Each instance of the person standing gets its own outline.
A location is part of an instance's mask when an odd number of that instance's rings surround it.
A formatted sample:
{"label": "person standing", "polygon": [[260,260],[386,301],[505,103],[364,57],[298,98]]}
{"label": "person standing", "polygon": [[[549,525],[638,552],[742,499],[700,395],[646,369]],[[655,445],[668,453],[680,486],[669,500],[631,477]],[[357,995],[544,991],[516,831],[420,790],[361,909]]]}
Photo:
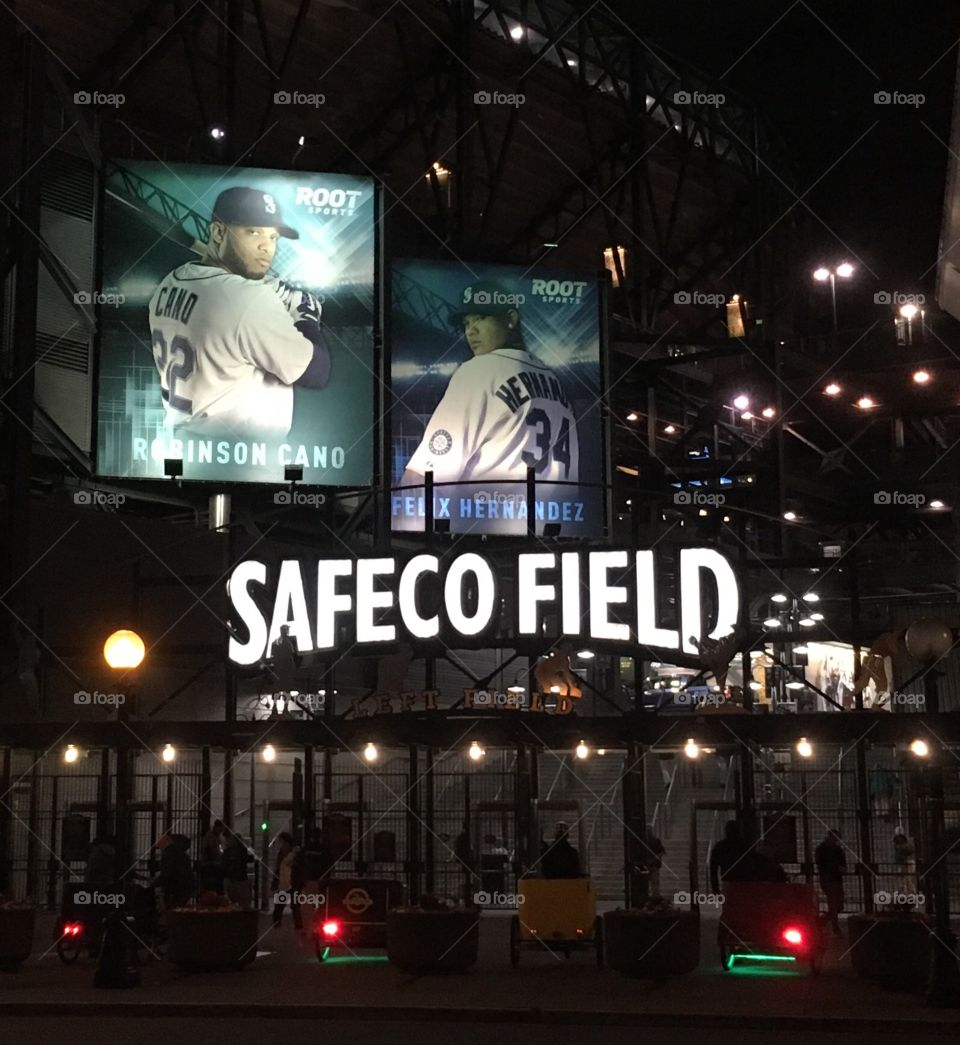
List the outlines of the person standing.
{"label": "person standing", "polygon": [[200,892],[213,891],[222,894],[224,878],[223,858],[225,826],[224,821],[217,819],[203,838],[201,857],[200,880]]}
{"label": "person standing", "polygon": [[297,931],[302,930],[302,921],[300,907],[295,898],[293,881],[295,864],[299,863],[300,850],[291,834],[283,831],[278,837],[278,847],[276,859],[275,890],[273,913],[273,924],[275,928],[280,928],[284,909],[289,904],[292,910],[294,926]]}
{"label": "person standing", "polygon": [[659,897],[661,893],[660,876],[665,848],[661,840],[654,832],[652,826],[648,826],[645,830],[641,843],[640,863],[647,873],[647,897]]}
{"label": "person standing", "polygon": [[165,833],[157,843],[160,853],[159,872],[153,884],[160,887],[165,911],[185,906],[193,893],[193,879],[189,854],[189,840],[182,834]]}
{"label": "person standing", "polygon": [[541,859],[542,874],[546,878],[575,878],[581,876],[581,869],[578,851],[569,841],[567,824],[561,821],[556,824],[554,841],[545,847]]}
{"label": "person standing", "polygon": [[844,905],[844,887],[843,878],[846,868],[846,860],[839,833],[831,828],[815,851],[815,861],[818,871],[821,888],[827,900],[827,913],[826,918],[832,927],[835,935],[840,935],[839,917]]}
{"label": "person standing", "polygon": [[331,862],[328,847],[326,846],[322,830],[316,827],[311,832],[303,851],[303,878],[302,891],[305,897],[302,914],[306,914],[306,923],[309,927],[318,916],[322,883],[328,873]]}
{"label": "person standing", "polygon": [[230,901],[245,910],[251,909],[251,894],[247,868],[251,860],[250,850],[239,835],[231,835],[223,854],[223,863],[226,894]]}
{"label": "person standing", "polygon": [[743,839],[738,821],[730,819],[725,826],[725,837],[712,846],[709,863],[709,871],[712,890],[715,895],[720,895],[723,881],[745,880],[749,878],[748,849]]}
{"label": "person standing", "polygon": [[104,892],[110,892],[116,883],[116,850],[113,839],[109,836],[97,835],[92,844],[88,856],[84,878],[84,882],[97,890]]}

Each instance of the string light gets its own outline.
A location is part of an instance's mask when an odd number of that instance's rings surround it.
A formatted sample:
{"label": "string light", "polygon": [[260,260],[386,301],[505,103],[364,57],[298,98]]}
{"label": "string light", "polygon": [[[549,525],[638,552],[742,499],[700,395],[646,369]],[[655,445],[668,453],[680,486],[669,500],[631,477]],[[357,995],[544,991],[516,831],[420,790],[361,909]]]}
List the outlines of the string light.
{"label": "string light", "polygon": [[169,764],[174,761],[176,757],[176,750],[172,744],[167,743],[162,750],[161,755],[162,761]]}
{"label": "string light", "polygon": [[68,764],[73,764],[79,759],[79,751],[74,744],[68,744],[64,752],[63,757],[64,762]]}
{"label": "string light", "polygon": [[262,748],[261,756],[264,762],[271,763],[275,761],[276,755],[276,751],[272,744],[267,744]]}
{"label": "string light", "polygon": [[468,754],[471,760],[478,761],[484,757],[484,750],[478,742],[475,739],[471,744],[468,750]]}
{"label": "string light", "polygon": [[813,748],[807,738],[803,737],[798,742],[796,746],[796,750],[799,755],[804,758],[811,758],[813,755]]}
{"label": "string light", "polygon": [[700,753],[700,746],[691,738],[689,738],[684,746],[684,754],[691,759],[695,759],[699,757]]}
{"label": "string light", "polygon": [[842,391],[841,386],[835,382],[830,382],[823,390],[826,395],[833,397],[839,395]]}
{"label": "string light", "polygon": [[576,757],[581,760],[585,759],[589,756],[590,752],[589,746],[581,739],[575,749]]}
{"label": "string light", "polygon": [[376,745],[372,742],[368,742],[364,749],[364,757],[367,762],[374,762],[379,758],[379,753]]}
{"label": "string light", "polygon": [[912,741],[909,746],[909,749],[912,754],[919,758],[926,758],[929,754],[929,746],[923,739],[917,738]]}

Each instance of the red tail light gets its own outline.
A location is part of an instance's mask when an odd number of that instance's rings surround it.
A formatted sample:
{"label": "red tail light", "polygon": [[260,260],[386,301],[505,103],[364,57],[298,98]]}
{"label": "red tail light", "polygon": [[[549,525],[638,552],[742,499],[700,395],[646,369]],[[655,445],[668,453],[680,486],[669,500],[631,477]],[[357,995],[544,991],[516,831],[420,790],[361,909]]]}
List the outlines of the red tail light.
{"label": "red tail light", "polygon": [[337,920],[328,920],[322,923],[321,931],[325,937],[337,937],[340,933],[340,922]]}
{"label": "red tail light", "polygon": [[83,923],[68,923],[63,926],[62,935],[65,936],[76,936],[80,935],[83,929]]}
{"label": "red tail light", "polygon": [[796,927],[788,927],[783,930],[782,935],[783,940],[788,944],[792,946],[801,946],[804,942],[804,936],[802,931]]}

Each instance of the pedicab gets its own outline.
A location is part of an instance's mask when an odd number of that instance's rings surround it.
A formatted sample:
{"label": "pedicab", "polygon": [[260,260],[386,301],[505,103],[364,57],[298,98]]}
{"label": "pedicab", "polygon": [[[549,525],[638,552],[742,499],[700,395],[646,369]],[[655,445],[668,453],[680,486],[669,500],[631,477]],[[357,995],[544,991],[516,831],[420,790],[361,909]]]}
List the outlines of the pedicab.
{"label": "pedicab", "polygon": [[814,975],[820,971],[824,949],[824,941],[816,896],[812,885],[792,882],[723,881],[724,900],[718,927],[718,943],[723,970],[728,971],[739,961],[782,963],[786,966],[796,967],[804,963]]}
{"label": "pedicab", "polygon": [[386,948],[386,916],[389,909],[400,904],[403,894],[403,883],[392,879],[354,878],[350,879],[329,879],[323,884],[324,900],[317,914],[313,929],[316,956],[320,962],[325,962],[333,948],[340,947],[351,953],[358,949],[375,948]]}
{"label": "pedicab", "polygon": [[510,957],[513,968],[519,966],[522,949],[559,951],[569,958],[574,950],[595,949],[598,966],[603,964],[603,922],[596,912],[596,897],[592,880],[589,876],[571,878],[521,878],[518,883],[518,914],[512,917],[510,929]]}

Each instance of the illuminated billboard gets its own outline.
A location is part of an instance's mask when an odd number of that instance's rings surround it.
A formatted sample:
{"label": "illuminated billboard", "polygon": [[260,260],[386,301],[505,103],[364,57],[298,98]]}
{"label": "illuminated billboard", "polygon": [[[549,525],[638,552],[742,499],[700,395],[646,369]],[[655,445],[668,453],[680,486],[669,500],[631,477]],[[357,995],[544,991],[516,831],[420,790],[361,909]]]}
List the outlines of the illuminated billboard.
{"label": "illuminated billboard", "polygon": [[367,485],[372,476],[374,362],[373,358],[375,205],[373,181],[347,175],[133,162],[108,172],[101,225],[102,279],[96,302],[99,315],[99,355],[96,468],[99,475],[129,478],[163,478],[167,460],[180,460],[185,480],[283,483],[286,466],[301,467],[305,484]]}
{"label": "illuminated billboard", "polygon": [[561,536],[589,537],[603,534],[604,454],[601,426],[600,297],[597,281],[581,273],[459,262],[401,261],[392,268],[390,346],[393,391],[398,401],[392,413],[392,525],[395,530],[423,532],[426,518],[425,475],[434,479],[433,516],[453,533],[523,534],[528,527],[527,470],[533,468],[535,503],[532,509],[538,534],[550,523]]}

